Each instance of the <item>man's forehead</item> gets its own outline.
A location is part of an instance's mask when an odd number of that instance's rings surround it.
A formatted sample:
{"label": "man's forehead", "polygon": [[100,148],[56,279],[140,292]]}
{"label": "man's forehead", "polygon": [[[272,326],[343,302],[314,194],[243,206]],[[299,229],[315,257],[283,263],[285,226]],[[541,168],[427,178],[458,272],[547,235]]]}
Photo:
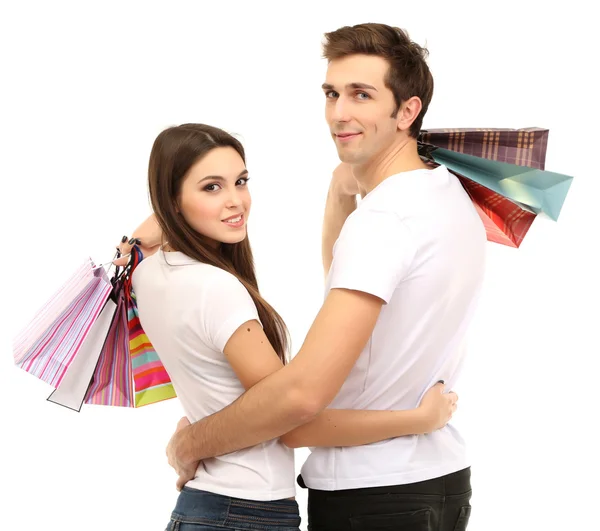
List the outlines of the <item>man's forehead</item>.
{"label": "man's forehead", "polygon": [[354,55],[330,61],[327,68],[325,79],[325,84],[340,88],[354,84],[363,84],[372,86],[378,88],[384,86],[384,80],[389,68],[388,62],[384,59],[377,56],[363,55]]}

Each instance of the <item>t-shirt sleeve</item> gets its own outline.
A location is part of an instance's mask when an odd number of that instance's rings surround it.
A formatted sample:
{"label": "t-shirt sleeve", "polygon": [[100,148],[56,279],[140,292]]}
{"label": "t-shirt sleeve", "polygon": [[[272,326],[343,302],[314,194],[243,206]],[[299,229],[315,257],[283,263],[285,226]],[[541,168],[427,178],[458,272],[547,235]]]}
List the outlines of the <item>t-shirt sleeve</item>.
{"label": "t-shirt sleeve", "polygon": [[234,332],[244,323],[251,320],[256,320],[260,323],[259,315],[253,300],[247,290],[237,278],[224,271],[220,271],[212,276],[208,285],[203,289],[193,313],[193,323],[207,345],[216,350],[222,352]]}
{"label": "t-shirt sleeve", "polygon": [[329,285],[330,289],[341,288],[360,291],[374,295],[388,303],[397,287],[410,271],[416,252],[416,248],[407,224],[395,213],[365,209],[364,211],[356,211],[346,222],[335,245]]}

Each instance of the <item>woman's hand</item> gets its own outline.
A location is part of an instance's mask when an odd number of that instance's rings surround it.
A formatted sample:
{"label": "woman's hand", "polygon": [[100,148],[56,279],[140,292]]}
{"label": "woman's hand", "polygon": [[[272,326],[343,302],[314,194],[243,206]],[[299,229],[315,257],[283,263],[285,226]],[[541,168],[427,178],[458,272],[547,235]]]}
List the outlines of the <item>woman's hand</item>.
{"label": "woman's hand", "polygon": [[442,428],[449,422],[457,408],[458,395],[454,392],[444,393],[445,384],[438,382],[432,388],[427,391],[417,409],[423,416],[425,431],[426,434]]}
{"label": "woman's hand", "polygon": [[[122,255],[128,255],[135,243],[141,251],[144,259],[158,251],[162,242],[163,234],[154,214],[152,214],[134,231],[133,235],[129,240],[125,235],[118,246]],[[115,260],[113,263],[118,266],[125,267],[129,261],[129,256]]]}

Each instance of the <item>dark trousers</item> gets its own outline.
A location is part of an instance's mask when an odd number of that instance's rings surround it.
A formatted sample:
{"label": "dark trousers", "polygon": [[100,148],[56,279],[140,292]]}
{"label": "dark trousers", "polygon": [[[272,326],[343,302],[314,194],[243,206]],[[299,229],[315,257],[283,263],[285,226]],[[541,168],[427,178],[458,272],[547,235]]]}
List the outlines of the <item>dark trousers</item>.
{"label": "dark trousers", "polygon": [[[441,477],[421,482],[403,485],[330,491],[309,489],[308,504],[308,531],[466,531],[471,509],[470,501],[471,495],[470,468],[457,472]],[[305,486],[300,475],[297,482],[304,488]]]}

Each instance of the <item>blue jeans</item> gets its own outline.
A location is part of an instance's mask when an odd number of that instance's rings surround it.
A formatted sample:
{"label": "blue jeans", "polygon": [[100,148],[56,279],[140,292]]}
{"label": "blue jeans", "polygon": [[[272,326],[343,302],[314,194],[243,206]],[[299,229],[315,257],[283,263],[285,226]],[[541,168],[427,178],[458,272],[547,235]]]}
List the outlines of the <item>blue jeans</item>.
{"label": "blue jeans", "polygon": [[238,531],[242,530],[265,531],[299,531],[300,521],[299,508],[296,500],[258,501],[248,500],[230,497],[190,488],[184,487],[179,496],[166,531]]}

